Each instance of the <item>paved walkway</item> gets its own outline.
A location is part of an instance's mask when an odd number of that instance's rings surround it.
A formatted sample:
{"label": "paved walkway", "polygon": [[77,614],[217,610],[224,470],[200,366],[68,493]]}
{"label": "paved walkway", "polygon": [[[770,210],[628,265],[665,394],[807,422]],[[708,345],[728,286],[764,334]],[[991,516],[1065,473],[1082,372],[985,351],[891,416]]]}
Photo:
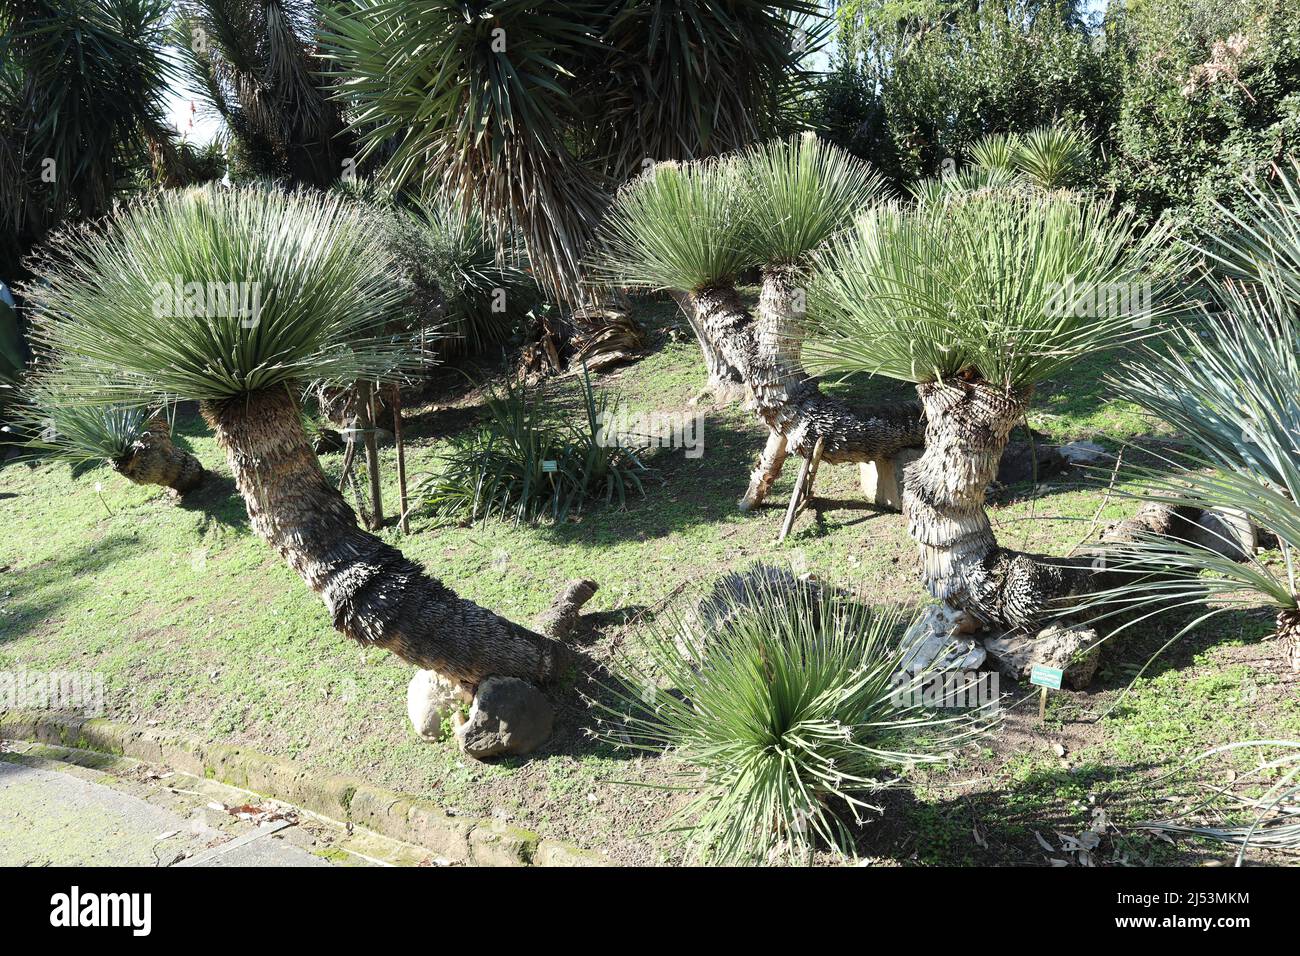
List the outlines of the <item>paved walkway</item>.
{"label": "paved walkway", "polygon": [[265,824],[231,822],[225,827],[214,826],[202,813],[185,816],[114,787],[67,772],[0,760],[0,866],[46,865],[65,866],[327,866],[326,860],[284,840],[285,832],[293,826],[283,821]]}

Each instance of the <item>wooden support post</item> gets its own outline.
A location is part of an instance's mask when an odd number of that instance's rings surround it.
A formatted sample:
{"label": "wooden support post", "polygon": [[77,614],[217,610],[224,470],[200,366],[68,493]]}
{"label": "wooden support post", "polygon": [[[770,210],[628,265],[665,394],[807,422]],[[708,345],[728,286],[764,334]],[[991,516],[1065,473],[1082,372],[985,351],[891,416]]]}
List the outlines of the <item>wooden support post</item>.
{"label": "wooden support post", "polygon": [[399,385],[394,388],[393,399],[394,434],[397,459],[400,505],[400,514],[399,525],[403,534],[409,534],[409,507],[402,425],[402,411],[400,389]]}
{"label": "wooden support post", "polygon": [[799,473],[777,543],[782,542],[788,535],[797,516],[812,499],[813,484],[823,452],[823,439],[819,438],[814,448],[812,458],[803,460],[801,464]]}
{"label": "wooden support post", "polygon": [[373,514],[371,520],[371,530],[379,530],[383,524],[383,516],[380,483],[378,451],[374,428],[375,420],[372,404],[372,388],[370,382],[359,382],[357,402],[360,423],[363,430]]}

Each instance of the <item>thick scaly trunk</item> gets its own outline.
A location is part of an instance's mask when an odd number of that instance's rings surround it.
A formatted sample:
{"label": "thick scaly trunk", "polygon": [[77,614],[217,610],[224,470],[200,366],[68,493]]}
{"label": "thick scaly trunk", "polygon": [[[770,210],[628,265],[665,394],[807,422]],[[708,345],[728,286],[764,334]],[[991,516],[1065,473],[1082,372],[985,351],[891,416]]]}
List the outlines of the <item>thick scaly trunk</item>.
{"label": "thick scaly trunk", "polygon": [[742,371],[728,361],[708,336],[697,314],[697,306],[693,296],[685,293],[674,293],[674,297],[686,316],[695,334],[703,355],[708,373],[707,384],[700,396],[708,395],[720,402],[727,404],[743,401],[747,391]]}
{"label": "thick scaly trunk", "polygon": [[1026,410],[1029,394],[1008,394],[983,382],[956,381],[922,384],[917,387],[926,415],[925,452],[906,474],[903,506],[911,535],[919,544],[924,583],[932,595],[979,618],[983,623],[1011,628],[1030,628],[1058,609],[1061,599],[1087,591],[1092,585],[1092,560],[1041,558],[999,548],[984,508],[986,489],[995,476],[1009,434]]}
{"label": "thick scaly trunk", "polygon": [[1300,672],[1300,609],[1283,609],[1276,617],[1276,633],[1281,653],[1281,658],[1293,671]]}
{"label": "thick scaly trunk", "polygon": [[161,485],[182,494],[200,485],[205,477],[204,468],[197,458],[173,444],[167,422],[162,417],[155,417],[150,421],[146,432],[134,442],[126,454],[112,463],[114,469],[134,483],[145,485]]}
{"label": "thick scaly trunk", "polygon": [[763,501],[789,452],[810,459],[820,438],[823,444],[822,460],[831,464],[875,461],[895,457],[902,449],[922,446],[925,430],[918,405],[910,402],[871,407],[857,411],[838,400],[824,395],[816,381],[808,376],[800,360],[804,330],[804,279],[799,271],[787,268],[765,269],[756,320],[751,327],[755,343],[746,377],[754,395],[754,407],[773,435],[784,441],[776,455],[777,438],[771,438],[740,507],[749,510]]}
{"label": "thick scaly trunk", "polygon": [[205,403],[202,410],[226,453],[237,486],[244,498],[253,530],[275,548],[324,601],[338,630],[363,644],[381,646],[422,669],[433,670],[457,682],[474,686],[491,675],[512,676],[540,684],[559,674],[567,659],[563,646],[461,598],[396,549],[359,527],[354,513],[325,476],[303,430],[295,400],[286,390],[270,389],[220,403]]}

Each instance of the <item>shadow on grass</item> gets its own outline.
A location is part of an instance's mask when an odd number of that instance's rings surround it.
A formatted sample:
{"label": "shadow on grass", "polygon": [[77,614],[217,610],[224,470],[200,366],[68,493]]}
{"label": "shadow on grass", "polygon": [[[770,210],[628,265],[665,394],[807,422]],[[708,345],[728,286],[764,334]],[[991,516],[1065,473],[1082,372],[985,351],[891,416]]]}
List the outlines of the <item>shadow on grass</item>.
{"label": "shadow on grass", "polygon": [[208,470],[202,483],[175,501],[178,507],[203,515],[207,522],[234,529],[246,529],[248,525],[247,511],[242,497],[235,486],[233,478],[222,472]]}
{"label": "shadow on grass", "polygon": [[[1224,611],[1175,640],[1168,648],[1164,647],[1179,631],[1207,613],[1211,608],[1203,603],[1171,610],[1105,639],[1101,667],[1091,689],[1095,691],[1122,690],[1141,672],[1143,679],[1153,679],[1168,671],[1180,671],[1194,666],[1198,657],[1213,648],[1228,642],[1256,644],[1271,638],[1274,632],[1274,611],[1267,608],[1237,608]],[[1102,629],[1109,625],[1111,632],[1126,623],[1124,618],[1098,622]]]}
{"label": "shadow on grass", "polygon": [[8,594],[6,611],[0,635],[0,644],[8,644],[34,631],[83,594],[94,589],[97,576],[107,568],[142,552],[145,546],[132,535],[115,532],[96,542],[86,544],[67,554],[24,568],[9,568],[0,580]]}
{"label": "shadow on grass", "polygon": [[923,799],[911,788],[892,789],[870,800],[884,811],[854,828],[857,852],[863,857],[892,859],[909,866],[1040,866],[1081,865],[1078,856],[1070,852],[1061,835],[1077,838],[1094,825],[1093,809],[1104,809],[1113,825],[1105,827],[1091,856],[1094,865],[1189,863],[1199,858],[1195,847],[1173,847],[1124,826],[1126,820],[1149,817],[1157,808],[1127,795],[1142,792],[1144,783],[1166,770],[1161,764],[1137,762],[1119,766],[1087,763],[1069,768],[1036,768],[1005,779],[971,781],[977,784],[964,792],[932,800]]}

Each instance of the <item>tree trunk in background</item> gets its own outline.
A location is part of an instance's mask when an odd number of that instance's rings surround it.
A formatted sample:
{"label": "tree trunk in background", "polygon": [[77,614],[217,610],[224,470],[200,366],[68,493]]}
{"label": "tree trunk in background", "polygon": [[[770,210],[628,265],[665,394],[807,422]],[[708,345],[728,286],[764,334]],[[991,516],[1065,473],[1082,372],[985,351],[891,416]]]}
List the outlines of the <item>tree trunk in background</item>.
{"label": "tree trunk in background", "polygon": [[1024,415],[1029,395],[1009,395],[983,382],[950,381],[917,385],[926,416],[925,452],[906,474],[903,507],[910,533],[919,545],[924,583],[932,595],[971,613],[988,625],[1031,628],[1057,609],[1061,599],[1090,590],[1094,576],[1092,558],[1060,559],[1023,554],[999,548],[984,508],[986,489],[994,478],[1010,432]]}
{"label": "tree trunk in background", "polygon": [[124,457],[112,463],[114,469],[135,484],[164,486],[182,494],[200,485],[206,474],[202,464],[192,454],[176,447],[172,441],[168,424],[162,417],[156,417],[149,422],[147,432],[138,439]]}
{"label": "tree trunk in background", "polygon": [[697,306],[691,294],[673,292],[674,298],[686,316],[695,334],[703,355],[708,373],[708,380],[702,395],[712,395],[716,401],[729,404],[743,400],[747,390],[742,372],[725,359],[707,335],[697,315]]}
{"label": "tree trunk in background", "polygon": [[203,411],[226,455],[255,532],[275,548],[326,604],[339,631],[363,644],[384,647],[410,663],[471,686],[492,675],[511,676],[540,684],[557,676],[569,658],[563,646],[461,598],[396,549],[358,527],[356,517],[337,490],[327,480],[305,436],[295,400],[287,390],[270,389],[220,403],[203,403]]}
{"label": "tree trunk in background", "polygon": [[919,406],[911,402],[868,408],[862,414],[821,393],[819,385],[806,374],[801,364],[802,316],[796,272],[772,269],[765,272],[757,322],[746,308],[733,287],[717,287],[696,291],[680,300],[703,343],[708,343],[722,365],[740,375],[753,396],[753,408],[770,430],[768,443],[739,506],[745,511],[761,504],[790,452],[810,459],[819,438],[823,439],[823,461],[832,464],[871,461],[895,456],[901,449],[921,446],[925,432]]}

